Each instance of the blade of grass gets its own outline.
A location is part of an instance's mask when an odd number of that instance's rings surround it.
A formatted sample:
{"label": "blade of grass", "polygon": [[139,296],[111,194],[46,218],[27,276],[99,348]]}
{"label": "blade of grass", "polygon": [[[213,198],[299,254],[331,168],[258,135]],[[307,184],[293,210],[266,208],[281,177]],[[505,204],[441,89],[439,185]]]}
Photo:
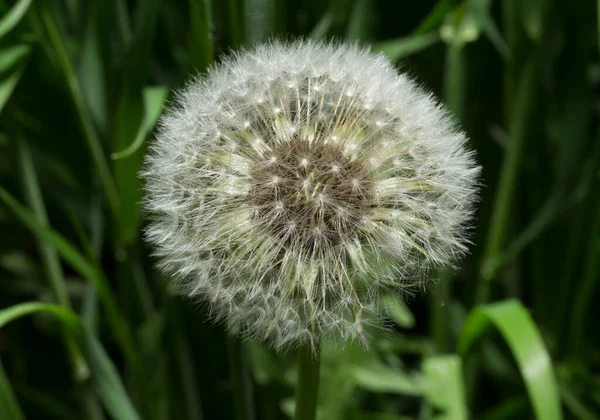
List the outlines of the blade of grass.
{"label": "blade of grass", "polygon": [[79,344],[92,373],[92,377],[96,390],[109,414],[117,420],[138,420],[139,417],[129,399],[115,367],[99,342],[96,337],[87,330],[77,315],[71,311],[61,306],[36,302],[29,302],[10,307],[0,311],[0,328],[21,317],[41,312],[49,313],[57,318]]}
{"label": "blade of grass", "polygon": [[77,75],[80,82],[82,95],[89,110],[90,115],[101,134],[105,136],[109,129],[108,91],[102,44],[103,31],[109,18],[104,2],[96,1],[90,1],[87,5],[87,17],[85,27],[83,31],[79,56],[79,64],[77,68]]}
{"label": "blade of grass", "polygon": [[192,65],[197,72],[204,72],[209,65],[214,61],[214,50],[212,42],[212,0],[190,1],[190,21],[191,35],[190,52]]}
{"label": "blade of grass", "polygon": [[575,419],[580,420],[597,420],[598,417],[596,415],[592,410],[585,406],[575,392],[570,389],[568,385],[561,383],[560,386],[560,393],[567,409],[571,413]]}
{"label": "blade of grass", "polygon": [[122,159],[130,156],[137,152],[154,127],[160,116],[168,94],[168,88],[164,86],[147,87],[143,92],[144,102],[144,114],[143,119],[136,136],[133,142],[124,150],[112,154],[112,159]]}
{"label": "blade of grass", "polygon": [[431,32],[429,33],[419,34],[376,43],[372,45],[371,50],[374,52],[382,52],[387,56],[389,60],[395,62],[422,51],[440,41],[440,37],[438,32]]}
{"label": "blade of grass", "polygon": [[463,383],[462,366],[462,362],[459,356],[455,355],[448,355],[444,356],[434,356],[425,359],[422,366],[424,377],[424,395],[428,402],[438,410],[442,410],[442,414],[434,416],[434,419],[459,420],[466,420],[468,417]]}
{"label": "blade of grass", "polygon": [[491,292],[491,283],[497,273],[495,261],[501,254],[503,249],[514,197],[517,187],[517,180],[520,168],[525,142],[527,137],[529,116],[534,106],[537,76],[535,60],[530,59],[524,69],[520,81],[509,131],[510,143],[506,151],[494,202],[489,228],[482,258],[481,271],[481,277],[476,287],[475,300],[477,304],[483,303],[489,300]]}
{"label": "blade of grass", "polygon": [[[22,139],[18,142],[19,156],[19,160],[22,178],[28,203],[34,216],[41,225],[48,225],[48,218],[33,163],[29,147],[26,140]],[[49,243],[38,237],[38,245],[43,262],[46,271],[55,295],[56,301],[61,305],[71,309],[71,303],[59,258],[56,249]]]}
{"label": "blade of grass", "polygon": [[30,52],[30,47],[26,45],[18,45],[0,50],[0,74],[7,72],[12,66],[12,71],[0,80],[0,114],[10,98],[20,80],[26,65],[26,59]]}
{"label": "blade of grass", "polygon": [[52,245],[69,265],[83,277],[89,280],[95,287],[104,305],[107,315],[107,320],[127,359],[134,366],[138,365],[134,342],[130,333],[128,324],[117,305],[107,280],[100,268],[88,260],[72,245],[61,235],[50,228],[39,223],[29,210],[12,197],[7,191],[0,187],[0,201],[4,202],[28,229],[42,240]]}
{"label": "blade of grass", "polygon": [[[118,82],[121,88],[121,93],[117,100],[114,124],[112,148],[117,151],[126,149],[136,137],[142,123],[144,112],[143,88],[147,82],[149,74],[149,64],[152,59],[152,49],[161,4],[161,0],[149,0],[142,3],[138,3],[134,15],[134,33],[130,47],[123,59],[122,78]],[[113,170],[118,193],[122,206],[122,210],[118,219],[119,244],[124,247],[132,245],[138,237],[141,214],[140,204],[142,193],[142,185],[138,174],[142,163],[145,147],[140,147],[130,155],[128,160],[112,160]]]}
{"label": "blade of grass", "polygon": [[25,15],[31,4],[32,0],[19,0],[11,9],[0,21],[0,39],[12,30],[22,19]]}
{"label": "blade of grass", "polygon": [[370,20],[373,15],[373,8],[371,0],[355,0],[349,20],[348,26],[346,32],[345,39],[350,41],[357,40],[367,40],[370,35]]}
{"label": "blade of grass", "polygon": [[[29,147],[27,143],[23,138],[18,143],[20,168],[28,203],[32,210],[33,215],[41,225],[48,226],[48,219],[43,199],[41,193]],[[58,253],[53,245],[38,238],[38,246],[46,273],[51,285],[56,301],[61,305],[69,309],[71,308],[71,303],[59,258]],[[89,374],[88,367],[80,354],[65,334],[65,342],[73,369],[74,379],[79,382],[87,378]]]}
{"label": "blade of grass", "polygon": [[110,208],[115,216],[119,214],[120,205],[117,190],[104,154],[100,139],[95,129],[90,115],[83,98],[80,85],[64,44],[50,10],[42,2],[38,2],[39,8],[39,17],[44,33],[39,35],[41,40],[53,54],[65,81],[91,154]]}
{"label": "blade of grass", "polygon": [[266,40],[274,33],[276,8],[276,4],[274,0],[244,0],[244,6],[246,37],[247,42],[251,45]]}
{"label": "blade of grass", "polygon": [[229,26],[228,30],[229,40],[229,44],[232,48],[240,45],[244,42],[245,36],[245,30],[243,16],[244,13],[243,8],[243,4],[241,0],[227,0],[227,11]]}
{"label": "blade of grass", "polygon": [[4,370],[3,364],[0,359],[0,413],[2,413],[2,418],[6,420],[25,420],[25,417],[18,401],[15,395],[9,380]]}
{"label": "blade of grass", "polygon": [[467,320],[457,346],[458,352],[464,357],[477,340],[481,339],[483,335],[493,325],[500,333],[510,349],[521,372],[532,405],[537,418],[545,420],[559,420],[563,419],[557,383],[550,358],[537,327],[527,311],[519,301],[510,300],[499,303],[479,306],[472,310]]}

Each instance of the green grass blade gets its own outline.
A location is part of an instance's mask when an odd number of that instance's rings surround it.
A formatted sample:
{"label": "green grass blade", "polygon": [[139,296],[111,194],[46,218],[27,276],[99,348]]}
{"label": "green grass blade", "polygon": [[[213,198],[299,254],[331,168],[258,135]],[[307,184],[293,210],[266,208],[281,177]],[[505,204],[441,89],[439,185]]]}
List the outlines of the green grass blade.
{"label": "green grass blade", "polygon": [[560,393],[565,404],[567,410],[572,414],[575,419],[580,420],[597,420],[598,418],[593,411],[593,409],[587,408],[574,391],[570,389],[568,385],[561,383],[560,386]]}
{"label": "green grass blade", "polygon": [[1,359],[0,362],[0,412],[2,415],[2,419],[9,420],[25,420],[25,417],[13,391],[12,387],[5,373]]}
{"label": "green grass blade", "polygon": [[242,6],[243,8],[243,0],[227,0],[227,11],[229,27],[228,32],[229,46],[233,48],[243,43],[245,38],[245,31]]}
{"label": "green grass blade", "polygon": [[4,36],[14,28],[22,19],[26,13],[28,9],[31,4],[32,0],[19,0],[11,9],[0,21],[0,39]]}
{"label": "green grass blade", "polygon": [[[18,142],[19,154],[19,161],[21,169],[21,174],[25,189],[27,200],[34,216],[41,225],[48,225],[48,218],[33,162],[30,149],[26,141],[22,139]],[[45,269],[57,301],[60,305],[70,308],[71,304],[58,254],[54,246],[50,243],[38,238],[38,245]]]}
{"label": "green grass blade", "polygon": [[23,44],[19,44],[8,47],[5,47],[0,50],[0,74],[6,71],[20,62],[29,55],[31,49],[29,45]]}
{"label": "green grass blade", "polygon": [[345,39],[350,41],[359,40],[368,40],[370,33],[370,29],[371,19],[373,15],[372,11],[373,7],[371,0],[355,0],[353,9],[350,15],[349,21],[346,33]]}
{"label": "green grass blade", "polygon": [[55,305],[35,302],[29,302],[10,307],[0,311],[0,328],[13,321],[24,316],[40,312],[46,312],[55,316],[66,328],[75,340],[80,343],[81,349],[89,365],[96,390],[108,413],[117,420],[138,420],[139,417],[129,399],[115,367],[99,342],[85,327],[78,316],[71,311],[63,307]]}
{"label": "green grass blade", "polygon": [[0,81],[0,113],[1,113],[5,105],[10,98],[19,81],[26,66],[25,61],[30,52],[30,47],[26,45],[17,45],[0,50],[0,74],[7,73]]}
{"label": "green grass blade", "polygon": [[429,403],[437,409],[442,411],[442,414],[436,415],[433,419],[442,420],[464,420],[468,419],[462,371],[462,362],[459,356],[453,355],[435,356],[425,359],[422,366],[424,377],[424,394]]}
{"label": "green grass blade", "polygon": [[309,38],[314,40],[318,40],[323,38],[327,35],[331,28],[334,22],[335,18],[335,10],[331,9],[326,11],[322,17],[309,34]]}
{"label": "green grass blade", "polygon": [[398,326],[409,329],[415,325],[415,320],[414,316],[404,301],[401,296],[388,294],[381,297],[381,306],[387,315],[391,317]]}
{"label": "green grass blade", "polygon": [[42,40],[48,47],[54,57],[65,80],[81,126],[95,166],[110,207],[114,215],[119,214],[120,205],[116,187],[111,174],[99,137],[93,124],[91,116],[83,98],[79,81],[67,52],[66,46],[60,35],[53,17],[50,11],[46,6],[40,8],[40,20],[45,33],[41,35]]}
{"label": "green grass blade", "polygon": [[440,39],[439,32],[429,32],[431,33],[418,34],[392,40],[384,41],[373,44],[372,49],[373,52],[383,52],[391,61],[396,62],[409,56],[417,53],[437,43]]}
{"label": "green grass blade", "polygon": [[100,269],[87,259],[71,244],[61,235],[50,228],[39,223],[29,210],[12,197],[7,191],[0,187],[0,200],[6,204],[26,227],[42,240],[54,246],[59,253],[67,263],[83,277],[92,282],[96,288],[106,310],[108,322],[115,336],[121,345],[124,354],[133,365],[137,365],[137,359],[135,355],[135,347],[129,330],[128,323],[118,307],[107,280]]}
{"label": "green grass blade", "polygon": [[510,141],[501,170],[499,184],[497,188],[495,200],[481,264],[481,278],[477,286],[475,298],[476,303],[483,303],[490,299],[491,287],[491,282],[497,273],[495,261],[501,254],[504,246],[506,234],[509,230],[508,224],[512,208],[514,195],[517,189],[518,177],[525,143],[527,139],[527,133],[530,115],[535,101],[536,81],[538,77],[535,60],[531,59],[524,68],[519,85],[518,92],[511,120],[511,125],[509,131]]}
{"label": "green grass blade", "polygon": [[439,28],[443,23],[447,16],[454,8],[452,0],[439,0],[431,11],[419,25],[413,34],[416,35],[422,35]]}
{"label": "green grass blade", "polygon": [[209,65],[214,61],[214,50],[212,42],[212,0],[190,1],[190,16],[191,38],[190,52],[192,64],[196,72],[204,72]]}
{"label": "green grass blade", "polygon": [[[81,44],[77,69],[77,75],[80,82],[82,95],[89,110],[90,115],[101,134],[105,135],[109,129],[108,91],[106,73],[106,65],[102,47],[103,35],[102,31],[107,24],[108,16],[105,10],[106,6],[97,1],[90,1],[87,5],[87,21],[81,39]],[[108,49],[105,45],[104,50]]]}
{"label": "green grass blade", "polygon": [[471,311],[458,342],[458,352],[464,356],[474,344],[493,325],[500,333],[508,345],[522,374],[529,397],[537,419],[544,420],[559,420],[563,419],[557,384],[550,357],[546,349],[541,336],[534,322],[527,311],[519,301],[511,300],[504,302],[479,306]]}
{"label": "green grass blade", "polygon": [[276,2],[273,0],[244,0],[245,25],[247,42],[251,45],[266,40],[274,33],[276,9]]}
{"label": "green grass blade", "polygon": [[397,369],[393,369],[386,366],[371,366],[367,367],[361,366],[354,366],[351,371],[351,376],[356,385],[366,390],[378,393],[392,393],[404,395],[411,395],[415,396],[422,395],[423,391],[423,387],[416,378]]}
{"label": "green grass blade", "polygon": [[[134,15],[134,27],[133,38],[130,46],[122,60],[122,75],[118,82],[121,87],[120,94],[117,101],[114,123],[112,150],[121,151],[131,145],[132,140],[136,138],[144,117],[144,104],[143,89],[149,76],[148,65],[152,58],[152,52],[160,10],[161,0],[149,0],[142,3],[137,3]],[[118,220],[119,241],[121,245],[126,246],[133,244],[138,237],[141,217],[141,209],[139,204],[142,197],[142,184],[138,174],[141,167],[145,149],[143,141],[141,146],[125,160],[112,160],[114,176],[122,208]]]}
{"label": "green grass blade", "polygon": [[144,99],[144,114],[143,119],[137,134],[132,144],[122,151],[113,153],[112,156],[113,159],[122,159],[130,156],[138,151],[156,124],[161,113],[168,94],[168,88],[163,86],[158,86],[156,87],[149,87],[145,89],[143,93]]}

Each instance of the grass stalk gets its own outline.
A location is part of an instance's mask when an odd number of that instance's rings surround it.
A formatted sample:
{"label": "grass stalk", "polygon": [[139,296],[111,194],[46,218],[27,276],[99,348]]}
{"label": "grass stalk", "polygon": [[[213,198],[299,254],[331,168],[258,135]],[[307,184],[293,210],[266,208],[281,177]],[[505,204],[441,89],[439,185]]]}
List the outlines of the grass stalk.
{"label": "grass stalk", "polygon": [[[446,62],[444,86],[444,94],[445,100],[450,110],[458,121],[464,121],[465,85],[465,61],[464,44],[456,42],[448,44],[446,52]],[[430,330],[438,351],[442,353],[448,350],[448,333],[449,329],[447,321],[448,317],[446,306],[441,304],[438,299],[432,298],[430,304],[431,309],[430,320]],[[450,301],[452,293],[452,271],[449,269],[441,270],[438,278],[439,296],[445,301]]]}
{"label": "grass stalk", "polygon": [[304,344],[298,351],[298,380],[295,413],[294,420],[314,420],[316,417],[320,372],[320,356],[314,353],[313,349],[310,344]]}
{"label": "grass stalk", "polygon": [[506,234],[509,230],[509,223],[515,193],[517,189],[517,182],[532,110],[534,103],[536,87],[536,62],[532,57],[526,64],[520,78],[509,128],[510,143],[508,145],[501,170],[499,183],[497,187],[489,228],[483,254],[480,275],[480,280],[477,284],[475,295],[475,303],[480,304],[488,301],[491,295],[491,288],[492,282],[498,271],[497,260],[500,256],[505,242]]}
{"label": "grass stalk", "polygon": [[54,19],[47,7],[39,7],[40,20],[45,34],[40,34],[43,40],[48,43],[49,49],[52,53],[64,78],[86,140],[95,166],[97,170],[100,180],[110,208],[114,215],[118,215],[120,206],[117,190],[112,177],[108,163],[104,154],[100,139],[93,124],[91,116],[85,104],[79,82],[63,41],[55,24]]}

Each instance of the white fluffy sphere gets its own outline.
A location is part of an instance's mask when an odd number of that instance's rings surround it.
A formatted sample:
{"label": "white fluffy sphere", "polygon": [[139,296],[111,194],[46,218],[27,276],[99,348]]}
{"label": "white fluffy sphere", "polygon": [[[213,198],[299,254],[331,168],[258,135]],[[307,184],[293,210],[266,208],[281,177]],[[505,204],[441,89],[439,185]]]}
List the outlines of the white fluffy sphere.
{"label": "white fluffy sphere", "polygon": [[401,292],[423,282],[435,268],[448,266],[466,251],[465,231],[476,199],[477,169],[472,154],[465,147],[466,138],[440,104],[382,57],[356,45],[300,41],[287,43],[272,42],[230,56],[188,85],[162,120],[159,133],[151,146],[143,176],[147,182],[145,207],[152,216],[145,236],[155,246],[162,270],[172,275],[184,294],[207,302],[214,318],[279,348],[320,340],[326,334],[346,339],[359,338],[364,342],[364,322],[377,313],[380,290]]}

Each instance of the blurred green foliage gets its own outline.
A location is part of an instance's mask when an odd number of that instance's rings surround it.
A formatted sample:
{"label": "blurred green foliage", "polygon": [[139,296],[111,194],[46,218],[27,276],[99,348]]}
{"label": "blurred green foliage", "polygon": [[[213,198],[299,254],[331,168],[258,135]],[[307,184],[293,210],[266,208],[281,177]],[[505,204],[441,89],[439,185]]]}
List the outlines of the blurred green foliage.
{"label": "blurred green foliage", "polygon": [[170,92],[229,50],[275,37],[335,38],[363,42],[386,55],[444,100],[467,132],[483,168],[482,195],[471,253],[460,270],[440,273],[440,281],[405,304],[392,296],[384,299],[392,328],[376,339],[370,352],[356,344],[324,346],[318,414],[321,419],[591,419],[600,418],[600,310],[600,177],[598,5],[591,0],[437,0],[187,0],[1,0],[0,5],[0,363],[0,419],[279,419],[292,415],[296,382],[294,354],[276,355],[260,344],[235,342],[218,326],[209,325],[205,310],[174,295],[154,266],[140,235],[144,222],[140,208],[141,182],[138,176],[147,142]]}

